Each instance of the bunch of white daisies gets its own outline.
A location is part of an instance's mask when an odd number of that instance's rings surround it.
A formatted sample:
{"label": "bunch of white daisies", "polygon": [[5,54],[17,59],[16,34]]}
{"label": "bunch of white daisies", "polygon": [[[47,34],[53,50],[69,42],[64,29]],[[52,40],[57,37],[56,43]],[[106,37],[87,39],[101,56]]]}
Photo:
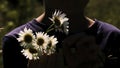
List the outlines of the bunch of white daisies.
{"label": "bunch of white daisies", "polygon": [[51,31],[53,29],[64,32],[66,34],[68,34],[68,27],[69,29],[68,24],[69,24],[68,22],[68,18],[64,16],[66,16],[67,15],[59,11],[55,11],[53,15],[52,14],[52,18],[49,18],[52,22],[53,23],[48,29],[46,32],[36,32],[35,35],[34,35],[32,30],[28,28],[27,30],[26,26],[23,31],[21,31],[18,33],[19,37],[17,39],[19,43],[20,41],[20,46],[24,47],[23,48],[23,50],[21,51],[24,56],[30,60],[35,60],[39,59],[41,55],[49,55],[53,54],[56,50],[54,49],[56,49],[56,45],[58,42],[56,37],[54,36],[49,36],[47,33]]}

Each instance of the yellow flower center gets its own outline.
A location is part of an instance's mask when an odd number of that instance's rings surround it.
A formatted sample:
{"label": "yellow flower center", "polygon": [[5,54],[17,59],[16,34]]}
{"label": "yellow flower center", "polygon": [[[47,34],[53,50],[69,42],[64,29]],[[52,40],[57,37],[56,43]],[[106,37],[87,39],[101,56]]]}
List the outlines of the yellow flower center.
{"label": "yellow flower center", "polygon": [[61,23],[58,17],[55,17],[54,19],[55,25],[60,26]]}
{"label": "yellow flower center", "polygon": [[37,53],[37,50],[32,48],[29,48],[29,52],[33,54],[33,53]]}
{"label": "yellow flower center", "polygon": [[31,43],[32,41],[32,36],[30,34],[26,34],[24,37],[24,41],[27,43]]}
{"label": "yellow flower center", "polygon": [[44,41],[42,38],[40,38],[37,40],[37,44],[40,46],[43,45]]}

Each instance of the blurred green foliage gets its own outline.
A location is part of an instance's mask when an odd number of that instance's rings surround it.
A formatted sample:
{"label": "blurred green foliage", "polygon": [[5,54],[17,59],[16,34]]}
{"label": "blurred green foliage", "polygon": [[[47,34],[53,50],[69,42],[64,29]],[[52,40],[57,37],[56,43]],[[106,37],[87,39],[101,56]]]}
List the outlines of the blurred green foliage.
{"label": "blurred green foliage", "polygon": [[[41,1],[43,0],[0,0],[0,27],[2,27],[5,29],[1,30],[0,35],[0,40],[2,40],[2,37],[7,33],[16,27],[20,26],[21,25],[38,16],[44,11],[44,8],[40,2]],[[112,24],[119,28],[120,28],[120,18],[119,14],[120,10],[119,6],[120,4],[120,0],[114,0],[116,1],[112,0],[90,0],[90,1],[86,8],[86,12],[85,10],[87,16],[93,19],[96,19],[104,21]],[[0,68],[2,68],[2,62],[1,53],[0,56]],[[0,42],[0,50],[2,46],[1,45],[2,43]]]}
{"label": "blurred green foliage", "polygon": [[[7,33],[13,29],[23,24],[36,17],[40,15],[44,10],[44,9],[40,1],[38,0],[0,0],[0,29],[1,27],[5,29],[0,30],[0,39],[2,42],[2,37]],[[0,68],[3,68],[2,61],[2,53],[0,53]],[[0,49],[2,48],[2,44],[0,41]]]}
{"label": "blurred green foliage", "polygon": [[[14,28],[19,26],[25,23],[33,18],[34,18],[40,15],[44,10],[43,6],[41,4],[38,0],[1,0],[0,5],[0,27],[4,28],[4,30],[1,30],[0,39],[2,39],[3,35],[4,35],[8,32]],[[0,44],[1,46],[1,42]]]}
{"label": "blurred green foliage", "polygon": [[90,17],[91,18],[101,20],[108,23],[112,24],[117,27],[120,28],[120,17],[119,12],[120,14],[120,7],[119,9],[120,5],[120,0],[114,0],[116,1],[110,0],[90,0],[89,4],[87,6],[86,11],[86,15]]}

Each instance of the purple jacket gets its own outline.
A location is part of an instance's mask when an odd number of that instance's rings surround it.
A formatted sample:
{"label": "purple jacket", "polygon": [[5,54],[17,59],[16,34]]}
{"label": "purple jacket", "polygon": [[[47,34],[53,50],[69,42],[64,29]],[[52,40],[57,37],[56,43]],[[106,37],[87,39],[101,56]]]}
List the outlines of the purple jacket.
{"label": "purple jacket", "polygon": [[[111,25],[107,23],[101,21],[95,20],[95,24],[92,27],[85,31],[86,34],[94,36],[96,40],[96,43],[99,45],[103,52],[105,56],[105,68],[109,67],[110,68],[116,68],[116,66],[119,66],[120,68],[120,42],[119,44],[120,38],[120,30],[114,26]],[[3,60],[4,68],[27,68],[27,64],[28,60],[22,55],[20,51],[21,51],[22,48],[19,45],[18,41],[15,39],[18,37],[18,33],[22,30],[25,28],[23,27],[31,28],[33,31],[34,32],[44,31],[47,28],[45,24],[41,23],[39,23],[35,20],[33,18],[33,20],[21,26],[16,28],[7,34],[3,37]],[[60,38],[60,39],[64,37],[59,36]]]}
{"label": "purple jacket", "polygon": [[4,68],[27,68],[27,64],[28,60],[21,54],[21,49],[22,49],[19,45],[18,41],[15,39],[18,37],[18,33],[26,27],[27,28],[29,28],[33,30],[33,32],[44,31],[45,28],[46,30],[46,25],[42,23],[38,23],[34,18],[32,21],[30,21],[27,23],[21,26],[16,28],[4,36],[3,41],[3,64]]}
{"label": "purple jacket", "polygon": [[[119,68],[120,67],[120,30],[114,26],[105,22],[100,21],[96,20],[95,19],[95,24],[85,32],[89,35],[95,36],[94,37],[96,38],[96,42],[100,47],[105,55],[105,62],[104,65],[105,63],[105,68]],[[119,67],[117,67],[118,65]]]}

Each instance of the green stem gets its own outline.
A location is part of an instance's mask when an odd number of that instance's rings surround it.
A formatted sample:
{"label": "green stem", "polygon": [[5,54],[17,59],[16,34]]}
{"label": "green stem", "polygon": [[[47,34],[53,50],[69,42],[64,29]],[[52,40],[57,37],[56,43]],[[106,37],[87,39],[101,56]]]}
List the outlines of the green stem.
{"label": "green stem", "polygon": [[46,34],[47,33],[54,29],[55,28],[50,29],[53,25],[54,26],[55,23],[54,22],[51,26],[50,24],[50,28],[49,26],[48,29],[46,30]]}
{"label": "green stem", "polygon": [[47,33],[51,31],[55,29],[53,28],[48,30],[45,32]]}

